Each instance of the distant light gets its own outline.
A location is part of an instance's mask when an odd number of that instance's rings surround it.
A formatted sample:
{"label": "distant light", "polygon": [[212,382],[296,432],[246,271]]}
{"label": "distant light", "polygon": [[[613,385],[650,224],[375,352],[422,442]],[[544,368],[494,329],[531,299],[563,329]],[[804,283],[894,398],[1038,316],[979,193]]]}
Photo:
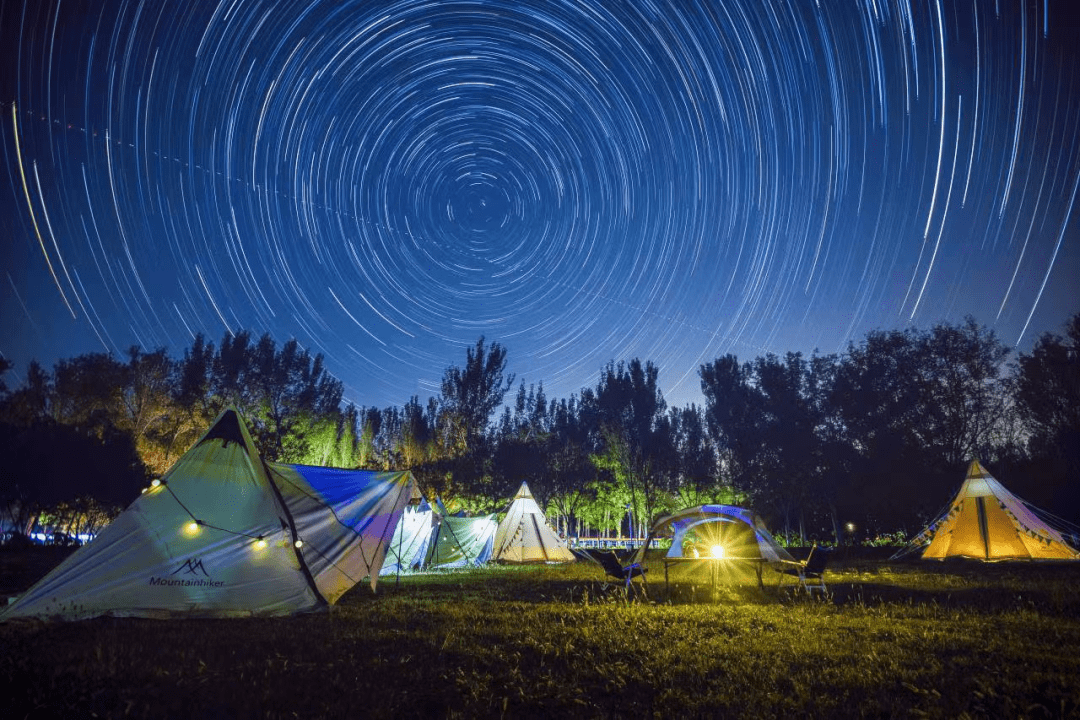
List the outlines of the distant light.
{"label": "distant light", "polygon": [[714,558],[720,559],[724,557],[725,553],[724,547],[721,545],[714,545],[711,549],[711,553]]}
{"label": "distant light", "polygon": [[850,534],[850,532],[854,532],[856,528],[855,524],[851,522],[850,522],[846,524],[846,529]]}

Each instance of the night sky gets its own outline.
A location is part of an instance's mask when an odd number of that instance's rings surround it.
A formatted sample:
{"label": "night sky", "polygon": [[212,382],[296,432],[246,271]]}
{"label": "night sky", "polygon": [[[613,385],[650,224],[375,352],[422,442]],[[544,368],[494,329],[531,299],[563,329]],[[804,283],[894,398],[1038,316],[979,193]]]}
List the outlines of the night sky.
{"label": "night sky", "polygon": [[243,328],[322,353],[355,404],[381,407],[438,394],[441,375],[481,335],[508,348],[508,370],[558,398],[595,384],[604,363],[637,357],[655,362],[668,403],[700,402],[699,366],[729,352],[747,360],[767,352],[840,352],[871,329],[921,328],[971,315],[1021,350],[1080,310],[1080,9],[1076,2],[836,0],[384,2],[1,0],[0,70],[0,352],[16,364],[8,385],[17,384],[32,357],[47,364],[82,353],[165,346],[178,358],[198,331],[214,341]]}

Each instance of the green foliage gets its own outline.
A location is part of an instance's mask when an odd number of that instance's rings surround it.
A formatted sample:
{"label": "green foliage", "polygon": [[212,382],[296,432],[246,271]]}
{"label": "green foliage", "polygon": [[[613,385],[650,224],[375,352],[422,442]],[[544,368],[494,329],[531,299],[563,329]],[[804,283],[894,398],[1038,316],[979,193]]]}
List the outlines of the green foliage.
{"label": "green foliage", "polygon": [[122,358],[93,353],[58,362],[50,371],[32,362],[20,383],[11,382],[10,364],[0,360],[0,420],[15,428],[43,428],[54,422],[100,440],[127,435],[150,473],[163,474],[227,405],[236,405],[250,423],[259,450],[267,459],[378,469],[412,469],[425,493],[459,500],[477,510],[501,509],[523,480],[528,482],[538,500],[574,527],[616,530],[630,508],[639,527],[663,512],[708,501],[752,505],[772,528],[800,537],[844,539],[843,525],[853,520],[868,537],[919,527],[952,496],[970,456],[978,455],[1002,481],[1021,495],[1072,519],[1080,518],[1075,479],[1080,473],[1079,371],[1080,315],[1071,319],[1065,338],[1047,334],[1017,363],[1015,378],[1005,375],[1008,350],[991,332],[970,320],[960,325],[940,324],[928,330],[874,331],[839,356],[766,355],[741,364],[732,354],[706,363],[699,369],[705,407],[668,408],[658,385],[659,368],[639,359],[602,367],[597,385],[565,399],[548,399],[541,384],[520,383],[512,403],[502,404],[515,379],[507,370],[507,349],[481,338],[465,351],[465,365],[446,368],[439,397],[411,398],[403,407],[341,407],[342,386],[326,372],[322,359],[291,340],[280,346],[268,335],[226,334],[217,345],[198,335],[179,360],[162,351],[133,348]]}
{"label": "green foliage", "polygon": [[505,377],[506,351],[498,342],[485,349],[485,339],[481,336],[473,348],[467,350],[465,367],[450,366],[445,372],[442,382],[442,408],[444,415],[442,430],[446,437],[444,444],[462,451],[478,448],[483,439],[492,415],[502,403],[506,393],[513,386],[514,376]]}
{"label": "green foliage", "polygon": [[1030,355],[1022,354],[1019,359],[1019,371],[1016,384],[1016,401],[1026,419],[1032,445],[1045,455],[1063,461],[1075,476],[1080,470],[1080,376],[1080,312],[1067,323],[1065,338],[1048,332],[1038,340]]}

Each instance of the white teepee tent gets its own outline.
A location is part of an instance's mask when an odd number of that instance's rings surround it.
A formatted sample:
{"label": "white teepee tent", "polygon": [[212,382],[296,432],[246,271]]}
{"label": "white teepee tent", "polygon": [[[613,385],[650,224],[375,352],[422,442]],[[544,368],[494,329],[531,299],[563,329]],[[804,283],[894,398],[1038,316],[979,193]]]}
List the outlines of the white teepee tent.
{"label": "white teepee tent", "polygon": [[985,470],[977,460],[972,460],[966,479],[946,513],[928,526],[912,543],[926,546],[921,556],[925,559],[944,559],[950,557],[961,557],[990,560],[1034,559],[1079,560],[1080,554],[1064,540],[1061,534],[1045,522]]}
{"label": "white teepee tent", "polygon": [[376,473],[263,462],[257,453],[244,422],[234,409],[223,412],[203,437],[160,479],[88,544],[81,548],[5,609],[0,620],[19,618],[81,619],[104,615],[142,617],[283,615],[326,607],[364,577],[370,577],[373,588],[394,528],[415,483],[410,473]]}
{"label": "white teepee tent", "polygon": [[513,563],[548,562],[573,562],[575,558],[566,545],[547,524],[543,513],[535,501],[528,488],[527,483],[523,482],[506,515],[496,530],[492,560]]}

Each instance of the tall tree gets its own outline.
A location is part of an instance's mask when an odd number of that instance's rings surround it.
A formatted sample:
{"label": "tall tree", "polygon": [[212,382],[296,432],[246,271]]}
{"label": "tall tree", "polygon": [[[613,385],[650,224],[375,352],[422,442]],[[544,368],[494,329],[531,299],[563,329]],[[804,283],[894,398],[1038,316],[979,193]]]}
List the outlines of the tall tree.
{"label": "tall tree", "polygon": [[644,363],[635,358],[627,363],[609,363],[603,370],[594,396],[588,396],[594,405],[602,440],[601,449],[593,458],[597,467],[614,473],[617,479],[626,485],[635,519],[646,520],[652,517],[662,494],[668,489],[663,481],[664,458],[670,455],[671,429],[666,417],[666,403],[658,385],[658,369],[651,361]]}
{"label": "tall tree", "polygon": [[760,392],[752,383],[752,365],[740,364],[736,356],[728,354],[700,367],[701,386],[705,401],[705,414],[706,426],[716,449],[721,482],[730,486],[734,492],[746,492],[755,480],[757,468],[761,461],[762,440],[762,428],[764,421],[763,399]]}
{"label": "tall tree", "polygon": [[176,365],[168,356],[164,348],[147,354],[137,347],[131,347],[129,351],[120,400],[118,426],[130,434],[144,462],[152,473],[161,474],[168,470],[171,463],[169,451],[173,433],[173,425],[170,421],[170,416],[177,412],[172,396],[177,371]]}
{"label": "tall tree", "polygon": [[122,405],[122,395],[127,373],[123,364],[105,353],[90,353],[59,361],[54,365],[52,415],[60,423],[81,428],[100,437],[117,424]]}
{"label": "tall tree", "polygon": [[1019,355],[1015,387],[1015,403],[1020,417],[1027,430],[1030,460],[1023,476],[1041,479],[1041,487],[1020,490],[1030,500],[1045,503],[1058,513],[1080,521],[1080,492],[1078,486],[1080,475],[1080,312],[1067,321],[1064,337],[1051,333],[1041,335],[1030,354]]}
{"label": "tall tree", "polygon": [[505,395],[513,385],[514,375],[505,376],[506,350],[497,342],[485,349],[485,338],[481,336],[472,348],[467,349],[465,368],[451,366],[445,371],[441,386],[444,415],[444,431],[447,437],[446,445],[461,452],[480,448],[493,414],[503,402]]}
{"label": "tall tree", "polygon": [[36,360],[32,360],[28,366],[25,380],[19,387],[9,393],[0,404],[0,417],[6,422],[18,426],[26,426],[51,417],[50,410],[52,404],[53,386],[51,374],[40,365]]}
{"label": "tall tree", "polygon": [[788,353],[783,360],[770,353],[754,362],[754,376],[762,398],[763,419],[762,434],[761,472],[755,484],[755,495],[759,502],[763,501],[782,519],[784,532],[790,534],[797,528],[800,537],[805,537],[805,514],[816,498],[815,487],[820,460],[817,431],[822,422],[818,412],[819,406],[810,390],[808,365],[800,353]]}
{"label": "tall tree", "polygon": [[922,369],[923,409],[926,422],[921,434],[924,446],[936,449],[941,462],[950,466],[964,466],[974,457],[985,457],[999,419],[1004,411],[1008,396],[1002,380],[1002,371],[1010,349],[999,341],[994,332],[978,325],[973,318],[968,317],[963,325],[939,324],[920,337],[920,344],[926,359]]}
{"label": "tall tree", "polygon": [[[1015,400],[1029,428],[1031,448],[1035,454],[1071,459],[1075,463],[1080,457],[1076,452],[1080,446],[1080,312],[1067,321],[1065,337],[1050,333],[1043,334],[1036,343],[1031,353],[1019,355]],[[1080,477],[1080,467],[1075,467],[1076,475]]]}
{"label": "tall tree", "polygon": [[244,374],[248,379],[247,385],[254,390],[258,411],[254,414],[258,419],[256,433],[262,441],[262,450],[265,457],[274,460],[293,460],[307,454],[307,434],[311,426],[319,423],[323,418],[332,417],[336,421],[343,392],[343,385],[324,370],[322,355],[311,356],[295,339],[290,339],[278,350],[270,335],[264,335],[255,346],[250,371]]}

